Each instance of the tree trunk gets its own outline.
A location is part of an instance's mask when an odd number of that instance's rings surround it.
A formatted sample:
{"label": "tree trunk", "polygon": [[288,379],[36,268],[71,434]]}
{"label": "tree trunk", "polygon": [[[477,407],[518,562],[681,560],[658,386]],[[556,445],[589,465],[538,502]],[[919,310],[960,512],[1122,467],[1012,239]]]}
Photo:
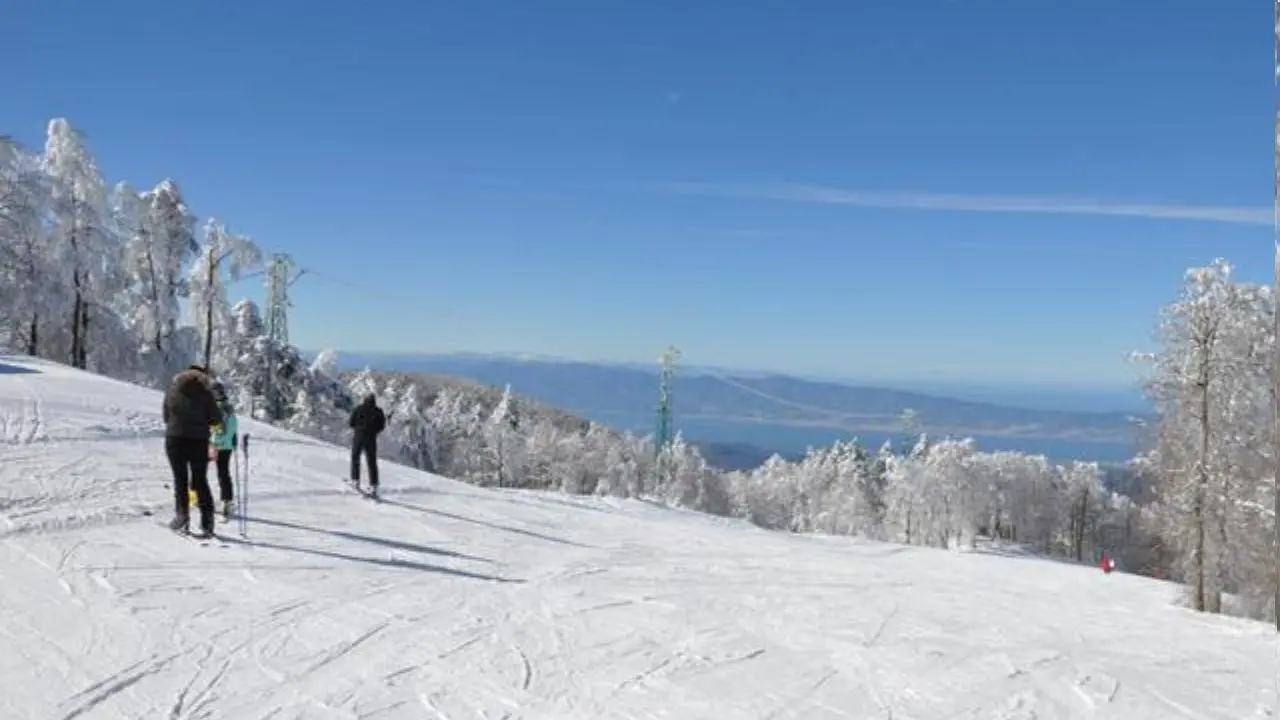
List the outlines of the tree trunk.
{"label": "tree trunk", "polygon": [[[1199,384],[1200,400],[1199,417],[1201,428],[1201,439],[1200,456],[1197,464],[1192,513],[1193,530],[1195,534],[1193,562],[1193,596],[1194,606],[1197,611],[1206,611],[1205,524],[1205,505],[1208,482],[1208,460],[1210,444],[1208,357],[1202,357]],[[1201,351],[1207,356],[1208,349]]]}
{"label": "tree trunk", "polygon": [[81,323],[80,330],[79,357],[78,355],[76,366],[81,369],[87,369],[87,350],[89,326],[89,312],[90,304],[87,302],[82,302],[80,318]]}
{"label": "tree trunk", "polygon": [[31,356],[38,356],[39,313],[33,313],[31,319],[27,341],[26,350],[27,354]]}
{"label": "tree trunk", "polygon": [[505,488],[506,486],[503,439],[500,430],[496,442],[497,459],[497,484],[499,488]]}
{"label": "tree trunk", "polygon": [[150,289],[153,319],[156,319],[153,342],[155,349],[161,356],[165,371],[170,370],[168,360],[163,341],[163,325],[158,319],[160,305],[159,280],[156,274],[152,248],[148,246],[146,254],[146,258],[150,280]]}
{"label": "tree trunk", "polygon": [[72,343],[70,351],[70,364],[74,367],[80,367],[81,347],[83,340],[82,333],[83,329],[82,318],[84,311],[84,302],[80,264],[78,231],[79,216],[78,212],[80,208],[78,198],[73,194],[71,199],[72,221],[71,233],[69,243],[72,249],[74,299],[73,303],[72,330]]}
{"label": "tree trunk", "polygon": [[1081,551],[1081,530],[1082,520],[1080,508],[1080,503],[1078,502],[1072,504],[1069,525],[1070,541],[1068,555],[1078,561],[1082,560]]}
{"label": "tree trunk", "polygon": [[1087,487],[1083,489],[1077,512],[1075,544],[1075,560],[1080,563],[1083,559],[1083,545],[1087,523],[1089,492]]}
{"label": "tree trunk", "polygon": [[213,285],[216,279],[216,269],[217,261],[214,256],[214,249],[211,245],[209,249],[208,265],[209,265],[205,291],[205,307],[206,323],[204,345],[204,368],[209,369],[211,362],[211,349],[213,337]]}
{"label": "tree trunk", "polygon": [[1209,611],[1216,613],[1222,613],[1222,596],[1227,591],[1229,579],[1227,557],[1228,550],[1231,546],[1228,524],[1230,519],[1228,515],[1231,504],[1231,496],[1230,477],[1235,468],[1226,467],[1221,480],[1221,493],[1220,506],[1216,514],[1217,526],[1217,550],[1215,554],[1215,583],[1209,594]]}
{"label": "tree trunk", "polygon": [[70,363],[73,367],[77,367],[80,354],[80,345],[82,341],[81,333],[82,329],[81,318],[83,311],[83,301],[80,286],[80,275],[78,269],[73,271],[73,279],[74,291],[72,325],[72,342],[70,350]]}

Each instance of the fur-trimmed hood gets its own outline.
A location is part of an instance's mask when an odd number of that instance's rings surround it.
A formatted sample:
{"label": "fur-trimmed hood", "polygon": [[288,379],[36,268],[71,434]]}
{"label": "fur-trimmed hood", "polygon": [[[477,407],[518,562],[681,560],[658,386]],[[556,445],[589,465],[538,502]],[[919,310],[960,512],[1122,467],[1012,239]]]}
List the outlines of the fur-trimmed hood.
{"label": "fur-trimmed hood", "polygon": [[165,396],[163,406],[163,416],[166,426],[166,437],[173,437],[208,440],[211,426],[221,424],[223,416],[211,391],[209,375],[197,369],[189,368],[174,375],[173,381]]}
{"label": "fur-trimmed hood", "polygon": [[208,389],[210,385],[207,375],[200,371],[193,369],[187,369],[178,373],[173,377],[172,384],[174,387],[184,392],[196,389],[197,384],[205,389]]}

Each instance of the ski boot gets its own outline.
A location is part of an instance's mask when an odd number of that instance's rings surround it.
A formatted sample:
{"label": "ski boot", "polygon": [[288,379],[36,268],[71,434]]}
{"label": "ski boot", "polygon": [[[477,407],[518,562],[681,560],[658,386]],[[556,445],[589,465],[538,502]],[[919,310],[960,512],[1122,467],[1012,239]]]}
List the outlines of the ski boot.
{"label": "ski boot", "polygon": [[214,538],[215,532],[213,513],[209,513],[201,518],[201,525],[200,534],[195,536],[202,538]]}
{"label": "ski boot", "polygon": [[230,521],[233,509],[232,500],[224,500],[221,504],[221,514],[224,521]]}
{"label": "ski boot", "polygon": [[175,514],[175,516],[168,525],[169,529],[180,534],[189,534],[189,516],[184,514]]}

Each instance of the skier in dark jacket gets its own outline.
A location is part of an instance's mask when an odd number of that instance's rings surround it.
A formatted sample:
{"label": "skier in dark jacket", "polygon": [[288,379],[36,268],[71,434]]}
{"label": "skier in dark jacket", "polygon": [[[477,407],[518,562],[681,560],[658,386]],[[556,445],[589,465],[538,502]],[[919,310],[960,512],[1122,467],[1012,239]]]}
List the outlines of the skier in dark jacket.
{"label": "skier in dark jacket", "polygon": [[176,375],[164,397],[163,406],[163,418],[166,428],[165,450],[173,473],[173,485],[175,501],[175,516],[169,525],[172,529],[182,531],[189,529],[189,491],[195,491],[201,516],[201,529],[204,534],[212,534],[214,527],[214,505],[207,478],[207,466],[211,428],[222,425],[223,417],[210,387],[210,379],[203,367],[193,365]]}
{"label": "skier in dark jacket", "polygon": [[368,468],[371,493],[376,496],[379,483],[377,461],[377,437],[385,429],[386,419],[384,412],[376,404],[376,396],[371,393],[363,397],[363,402],[352,411],[349,421],[349,426],[353,431],[351,455],[351,481],[358,489],[360,484],[360,456],[363,452]]}

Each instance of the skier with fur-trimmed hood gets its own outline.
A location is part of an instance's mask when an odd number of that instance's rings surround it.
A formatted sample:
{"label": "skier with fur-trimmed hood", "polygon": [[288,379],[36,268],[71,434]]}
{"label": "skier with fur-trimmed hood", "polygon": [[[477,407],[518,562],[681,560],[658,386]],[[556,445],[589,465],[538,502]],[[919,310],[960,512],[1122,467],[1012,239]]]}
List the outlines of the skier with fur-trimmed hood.
{"label": "skier with fur-trimmed hood", "polygon": [[189,531],[189,492],[194,490],[201,516],[201,532],[210,536],[214,529],[214,505],[208,482],[207,473],[211,427],[221,425],[223,417],[211,388],[211,380],[206,369],[198,365],[192,365],[175,376],[164,397],[162,414],[165,425],[165,451],[172,470],[175,505],[175,515],[169,527],[176,531]]}

